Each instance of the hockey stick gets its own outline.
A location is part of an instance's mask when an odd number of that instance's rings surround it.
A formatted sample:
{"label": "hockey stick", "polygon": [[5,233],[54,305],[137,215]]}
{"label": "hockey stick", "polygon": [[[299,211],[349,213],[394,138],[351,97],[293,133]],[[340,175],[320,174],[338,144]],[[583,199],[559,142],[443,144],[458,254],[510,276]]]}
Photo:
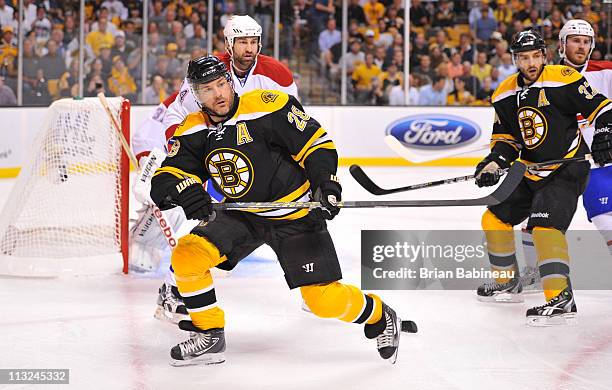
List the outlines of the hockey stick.
{"label": "hockey stick", "polygon": [[110,119],[114,129],[115,129],[123,148],[125,152],[136,169],[138,169],[138,162],[133,152],[132,152],[126,139],[122,132],[118,122],[111,110],[109,105],[103,92],[99,92],[97,96]]}
{"label": "hockey stick", "polygon": [[446,179],[411,185],[403,187],[388,189],[384,189],[375,184],[367,174],[363,170],[359,165],[351,165],[349,169],[351,175],[361,186],[369,192],[375,195],[385,195],[400,192],[432,187],[447,184],[462,182],[470,180],[474,178],[474,175],[468,175]]}
{"label": "hockey stick", "polygon": [[[119,124],[109,105],[104,93],[100,92],[97,96],[101,104],[105,110],[119,138],[124,151],[129,158],[132,164],[139,174],[141,171],[137,160],[120,128]],[[154,206],[153,213],[158,224],[167,243],[172,250],[177,244],[176,233],[165,217],[162,211],[156,206]]]}
{"label": "hockey stick", "polygon": [[480,145],[476,145],[470,148],[459,151],[449,150],[420,152],[410,149],[405,146],[395,137],[391,135],[384,136],[384,141],[391,150],[401,157],[410,162],[415,163],[422,163],[455,156],[465,154],[482,151],[489,148],[489,144]]}
{"label": "hockey stick", "polygon": [[[431,200],[406,200],[384,201],[345,201],[337,203],[340,208],[386,208],[409,207],[434,207],[457,206],[492,206],[501,203],[509,197],[519,184],[523,178],[526,168],[524,164],[520,162],[515,162],[510,169],[502,182],[497,189],[487,196],[479,198],[467,199]],[[240,202],[238,203],[219,203],[211,205],[214,210],[234,210],[257,209],[310,209],[322,207],[319,202]]]}
{"label": "hockey stick", "polygon": [[[385,195],[394,193],[426,188],[442,185],[468,181],[476,177],[474,175],[468,175],[452,178],[417,184],[402,187],[387,189],[382,188],[372,181],[372,180],[363,170],[359,165],[352,165],[349,170],[354,179],[365,189],[369,192],[375,195]],[[529,164],[526,168],[529,170],[536,170],[544,167],[562,164],[563,163],[587,161],[591,159],[591,155],[588,154],[582,157],[577,157],[566,159],[558,159],[539,163]]]}

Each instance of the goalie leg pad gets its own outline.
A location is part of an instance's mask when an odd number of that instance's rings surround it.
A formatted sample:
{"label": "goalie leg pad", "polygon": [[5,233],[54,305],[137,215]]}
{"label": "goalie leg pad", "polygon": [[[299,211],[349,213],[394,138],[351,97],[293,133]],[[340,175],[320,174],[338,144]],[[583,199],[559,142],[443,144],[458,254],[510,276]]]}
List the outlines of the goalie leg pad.
{"label": "goalie leg pad", "polygon": [[129,251],[130,255],[130,268],[134,270],[147,272],[156,270],[161,261],[165,258],[170,255],[170,247],[167,240],[167,235],[171,235],[172,230],[171,226],[177,229],[186,220],[182,209],[178,208],[167,210],[163,215],[163,222],[167,227],[162,229],[156,219],[155,212],[160,213],[159,209],[152,205],[147,205],[137,211],[138,217],[130,230],[130,247]]}
{"label": "goalie leg pad", "polygon": [[[130,230],[130,238],[131,242],[137,242],[147,246],[153,246],[157,248],[164,249],[168,247],[166,237],[170,228],[162,230],[156,219],[155,213],[160,211],[153,205],[147,205],[137,211],[138,217]],[[186,220],[185,213],[178,207],[164,211],[163,216],[164,223],[171,227],[176,231]]]}

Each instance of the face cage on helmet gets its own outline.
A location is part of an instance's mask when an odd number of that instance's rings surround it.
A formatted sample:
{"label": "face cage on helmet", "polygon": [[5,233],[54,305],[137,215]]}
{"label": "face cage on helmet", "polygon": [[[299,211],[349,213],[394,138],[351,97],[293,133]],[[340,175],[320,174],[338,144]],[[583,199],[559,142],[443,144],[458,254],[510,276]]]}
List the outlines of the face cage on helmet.
{"label": "face cage on helmet", "polygon": [[[207,109],[200,101],[196,92],[193,87],[193,84],[190,82],[188,82],[190,91],[194,97],[194,99],[199,108],[204,112],[210,115],[215,115],[217,114]],[[230,73],[226,71],[224,74],[220,74],[219,77],[214,77],[216,78],[206,81],[207,82],[197,83],[198,84],[203,84],[215,81],[224,76],[232,88],[233,90],[233,82]]]}

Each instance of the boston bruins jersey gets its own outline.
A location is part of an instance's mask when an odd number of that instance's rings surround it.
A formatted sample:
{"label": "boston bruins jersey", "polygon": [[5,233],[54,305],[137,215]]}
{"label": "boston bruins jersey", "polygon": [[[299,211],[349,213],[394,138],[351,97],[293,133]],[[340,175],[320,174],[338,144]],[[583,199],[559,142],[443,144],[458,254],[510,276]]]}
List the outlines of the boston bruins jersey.
{"label": "boston bruins jersey", "polygon": [[[588,149],[579,130],[576,115],[580,112],[589,123],[610,122],[612,104],[609,99],[596,91],[578,71],[562,65],[546,65],[537,81],[527,87],[519,74],[512,75],[502,82],[492,96],[492,101],[496,113],[491,142],[491,150],[500,154],[510,162],[520,157],[525,162],[541,162],[554,159],[578,157],[588,153]],[[542,180],[560,167],[556,165],[544,170],[528,171],[526,175],[531,180]]]}
{"label": "boston bruins jersey", "polygon": [[[175,186],[184,179],[191,178],[201,183],[212,177],[213,184],[225,197],[225,202],[247,202],[270,201],[278,202],[309,201],[311,188],[316,188],[321,182],[336,174],[338,159],[334,144],[327,133],[315,119],[306,114],[296,98],[283,92],[268,90],[255,90],[240,96],[236,95],[232,108],[226,121],[214,124],[209,117],[201,111],[189,114],[176,130],[166,159],[154,175],[152,182],[153,187],[164,188]],[[288,220],[300,218],[308,214],[308,209],[292,210],[283,209],[265,210],[258,209],[247,211],[266,220]]]}

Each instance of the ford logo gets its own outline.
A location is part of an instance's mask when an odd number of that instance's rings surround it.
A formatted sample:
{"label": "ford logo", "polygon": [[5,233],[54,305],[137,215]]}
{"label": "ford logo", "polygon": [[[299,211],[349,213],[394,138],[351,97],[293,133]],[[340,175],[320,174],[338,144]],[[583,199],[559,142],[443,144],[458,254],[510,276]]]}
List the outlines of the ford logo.
{"label": "ford logo", "polygon": [[480,135],[481,131],[480,127],[476,123],[461,117],[453,115],[439,114],[422,114],[402,118],[390,124],[386,130],[386,135],[391,135],[398,139],[405,146],[424,149],[433,148],[437,149],[442,148],[449,148],[463,146],[476,140]]}

